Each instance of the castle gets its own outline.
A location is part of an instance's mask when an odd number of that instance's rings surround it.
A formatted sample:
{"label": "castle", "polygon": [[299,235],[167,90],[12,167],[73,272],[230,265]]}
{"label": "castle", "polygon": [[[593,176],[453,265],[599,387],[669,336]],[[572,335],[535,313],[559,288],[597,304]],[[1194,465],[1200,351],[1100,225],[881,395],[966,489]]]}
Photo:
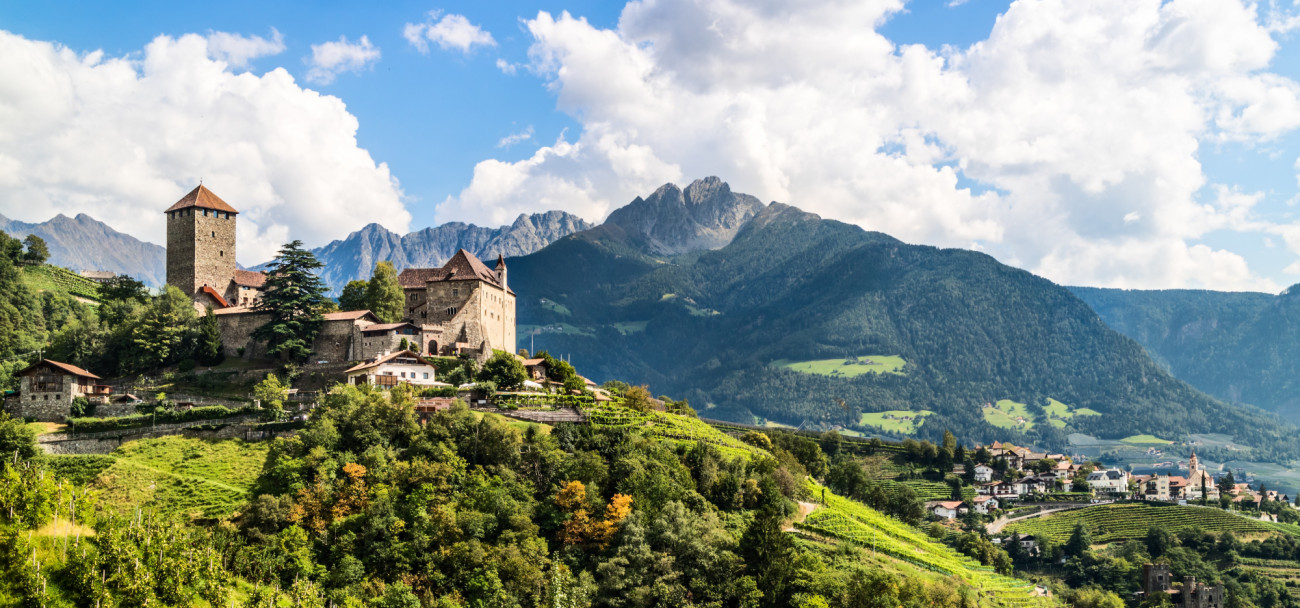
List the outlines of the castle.
{"label": "castle", "polygon": [[[323,328],[313,347],[314,359],[333,362],[368,360],[398,349],[404,341],[422,353],[445,356],[470,355],[483,362],[496,350],[516,352],[515,293],[508,287],[506,263],[501,255],[493,269],[462,248],[441,268],[407,268],[398,276],[405,295],[404,319],[397,323],[383,323],[368,311],[344,311],[326,314]],[[252,339],[252,332],[269,321],[269,313],[258,309],[266,279],[265,273],[239,269],[235,262],[237,217],[239,212],[201,184],[163,212],[167,215],[167,283],[189,296],[201,313],[211,307],[219,322],[225,355],[252,358],[261,355],[265,346]]]}

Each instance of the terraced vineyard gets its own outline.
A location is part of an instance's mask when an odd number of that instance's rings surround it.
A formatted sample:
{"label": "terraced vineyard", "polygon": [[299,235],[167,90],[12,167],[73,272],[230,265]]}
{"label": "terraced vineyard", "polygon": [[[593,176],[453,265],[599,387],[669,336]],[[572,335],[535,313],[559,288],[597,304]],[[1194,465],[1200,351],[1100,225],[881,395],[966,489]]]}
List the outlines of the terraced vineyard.
{"label": "terraced vineyard", "polygon": [[809,481],[808,489],[811,496],[820,497],[825,490],[826,505],[814,511],[801,523],[795,524],[797,529],[809,534],[849,542],[923,569],[957,578],[974,589],[985,599],[994,604],[1004,606],[1055,606],[1052,600],[1032,595],[1035,586],[1026,581],[999,575],[990,567],[984,566],[908,525],[853,501],[835,495],[821,486]]}
{"label": "terraced vineyard", "polygon": [[1267,522],[1234,514],[1211,507],[1127,503],[1089,507],[1009,524],[1004,531],[1045,537],[1055,543],[1063,543],[1068,539],[1076,523],[1083,522],[1090,530],[1094,543],[1107,543],[1144,538],[1149,528],[1157,525],[1176,533],[1182,529],[1195,527],[1210,531],[1230,530],[1235,533],[1252,534],[1282,533],[1300,536],[1300,526]]}
{"label": "terraced vineyard", "polygon": [[31,289],[38,291],[45,291],[64,292],[74,296],[98,301],[100,295],[98,283],[85,278],[65,268],[48,265],[23,267],[24,280]]}
{"label": "terraced vineyard", "polygon": [[632,429],[645,436],[684,445],[702,442],[711,444],[730,457],[768,453],[766,451],[739,440],[696,418],[655,411],[642,413],[608,401],[581,407],[590,424],[599,427]]}
{"label": "terraced vineyard", "polygon": [[1300,598],[1300,564],[1293,560],[1277,559],[1241,558],[1238,563],[1286,586],[1289,595],[1293,598]]}

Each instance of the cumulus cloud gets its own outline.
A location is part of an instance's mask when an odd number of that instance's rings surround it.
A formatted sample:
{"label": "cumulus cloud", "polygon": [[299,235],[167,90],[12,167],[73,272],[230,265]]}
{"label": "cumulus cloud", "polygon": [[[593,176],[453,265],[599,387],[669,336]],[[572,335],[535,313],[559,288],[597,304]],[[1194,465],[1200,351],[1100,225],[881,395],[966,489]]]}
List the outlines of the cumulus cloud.
{"label": "cumulus cloud", "polygon": [[250,61],[257,58],[279,54],[285,50],[282,34],[272,27],[272,36],[270,40],[257,36],[245,36],[238,34],[223,32],[211,32],[207,35],[209,56],[224,61],[233,68],[246,68]]}
{"label": "cumulus cloud", "polygon": [[0,31],[0,214],[28,221],[46,220],[53,214],[86,212],[135,237],[158,243],[165,243],[163,210],[193,188],[200,180],[240,212],[238,261],[246,266],[267,261],[283,242],[296,238],[317,246],[371,221],[402,232],[411,220],[401,201],[403,193],[386,165],[377,163],[356,143],[357,122],[339,99],[301,88],[287,71],[278,68],[262,75],[231,72],[229,47],[213,50],[213,35],[158,36],[139,53],[107,58],[102,52],[79,54],[65,47]]}
{"label": "cumulus cloud", "polygon": [[333,82],[338,74],[346,71],[357,72],[371,66],[381,58],[380,49],[372,45],[365,34],[356,42],[350,43],[344,35],[338,40],[311,46],[312,55],[307,61],[311,66],[305,78],[310,82],[325,85]]}
{"label": "cumulus cloud", "polygon": [[471,23],[465,16],[457,14],[442,15],[441,11],[431,11],[423,23],[407,23],[403,31],[404,37],[423,54],[429,52],[429,42],[435,43],[443,50],[455,50],[467,54],[475,47],[495,47],[497,43],[490,33]]}
{"label": "cumulus cloud", "polygon": [[923,243],[976,248],[1060,282],[1136,287],[1276,288],[1236,254],[1197,243],[1211,230],[1268,231],[1249,203],[1256,196],[1208,184],[1197,155],[1205,141],[1269,142],[1300,125],[1297,83],[1267,71],[1278,45],[1252,5],[1238,0],[1024,0],[1011,4],[985,40],[964,49],[895,45],[875,29],[904,8],[901,0],[822,0],[791,5],[720,0],[664,0],[628,3],[615,29],[602,29],[572,15],[542,13],[525,23],[533,39],[529,68],[545,77],[561,109],[582,123],[582,131],[517,162],[483,161],[465,191],[442,202],[440,217],[492,222],[537,206],[538,197],[593,219],[663,183],[717,174],[736,189]]}

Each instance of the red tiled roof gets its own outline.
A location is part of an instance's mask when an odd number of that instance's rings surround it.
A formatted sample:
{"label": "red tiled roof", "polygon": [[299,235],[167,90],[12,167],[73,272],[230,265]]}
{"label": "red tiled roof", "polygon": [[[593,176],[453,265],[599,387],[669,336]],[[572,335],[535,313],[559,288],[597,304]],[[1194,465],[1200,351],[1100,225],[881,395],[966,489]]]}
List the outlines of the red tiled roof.
{"label": "red tiled roof", "polygon": [[217,309],[213,311],[214,314],[219,315],[241,314],[261,312],[249,307],[241,306],[231,306],[227,308]]}
{"label": "red tiled roof", "polygon": [[239,212],[222,200],[210,190],[201,184],[165,211],[166,213],[192,207],[211,209],[235,214]]}
{"label": "red tiled roof", "polygon": [[[464,249],[460,249],[449,261],[440,268],[406,268],[399,275],[398,279],[403,288],[416,288],[423,287],[427,282],[438,281],[480,280],[501,288],[495,271],[489,268],[475,256]],[[498,264],[504,264],[504,259],[499,259]]]}
{"label": "red tiled roof", "polygon": [[376,322],[378,322],[378,318],[373,315],[369,310],[359,310],[357,311],[346,311],[327,313],[323,315],[324,321],[352,320],[356,320],[368,316]]}
{"label": "red tiled roof", "polygon": [[416,327],[418,330],[418,326],[408,322],[401,322],[397,323],[375,324],[364,327],[364,331],[385,331],[394,329],[405,326]]}
{"label": "red tiled roof", "polygon": [[206,284],[202,287],[201,291],[213,298],[216,302],[220,304],[222,309],[230,307],[230,304],[214,289]]}
{"label": "red tiled roof", "polygon": [[47,359],[42,360],[22,370],[19,374],[23,374],[32,369],[42,364],[48,364],[67,372],[80,377],[87,377],[95,379],[101,379],[101,378],[77,366]]}
{"label": "red tiled roof", "polygon": [[531,359],[526,359],[521,363],[525,366],[534,366],[543,364],[545,360],[541,358],[535,358]]}
{"label": "red tiled roof", "polygon": [[265,273],[262,272],[237,269],[234,272],[233,280],[237,285],[260,288],[264,285],[267,277]]}

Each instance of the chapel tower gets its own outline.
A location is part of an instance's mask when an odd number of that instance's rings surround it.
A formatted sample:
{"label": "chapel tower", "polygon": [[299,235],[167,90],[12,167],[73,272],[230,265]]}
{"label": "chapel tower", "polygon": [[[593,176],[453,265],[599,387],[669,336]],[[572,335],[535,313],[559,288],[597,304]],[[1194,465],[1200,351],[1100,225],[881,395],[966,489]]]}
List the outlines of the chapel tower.
{"label": "chapel tower", "polygon": [[228,291],[235,277],[237,268],[235,259],[237,211],[201,184],[165,211],[167,235],[166,263],[167,283],[178,288],[188,296],[194,297],[204,291],[205,285],[222,298],[230,298]]}

